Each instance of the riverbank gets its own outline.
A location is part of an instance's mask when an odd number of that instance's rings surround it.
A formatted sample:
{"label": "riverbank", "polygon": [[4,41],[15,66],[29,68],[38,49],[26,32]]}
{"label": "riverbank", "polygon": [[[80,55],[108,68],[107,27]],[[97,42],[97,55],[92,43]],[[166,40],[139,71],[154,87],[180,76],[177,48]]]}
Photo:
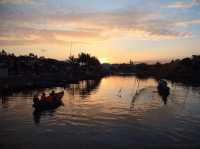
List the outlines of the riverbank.
{"label": "riverbank", "polygon": [[194,55],[191,57],[189,57],[181,59],[172,60],[171,62],[165,63],[163,64],[158,62],[154,64],[141,63],[137,64],[130,63],[128,64],[114,64],[110,65],[108,64],[106,65],[107,69],[110,74],[133,74],[137,76],[139,78],[147,78],[152,77],[156,79],[156,80],[163,79],[167,79],[173,82],[179,82],[190,85],[195,86],[200,86],[200,78],[199,80],[200,72],[200,56],[198,55]]}
{"label": "riverbank", "polygon": [[139,78],[144,78],[144,79],[152,77],[157,80],[162,79],[167,79],[173,82],[179,82],[190,85],[195,86],[200,86],[200,56],[194,55],[190,58],[185,58],[181,60],[177,59],[165,64],[155,63],[157,64],[147,64],[143,63],[139,64],[130,63],[126,64],[100,64],[99,60],[95,57],[88,54],[83,53],[79,54],[77,58],[71,56],[68,60],[64,61],[58,61],[58,60],[41,57],[39,57],[33,54],[29,54],[28,56],[16,56],[13,54],[9,54],[2,51],[0,54],[0,92],[14,91],[19,90],[38,88],[46,88],[53,87],[64,86],[70,83],[75,83],[81,80],[90,80],[106,76],[115,75],[125,76],[130,75],[135,75]]}
{"label": "riverbank", "polygon": [[142,64],[138,64],[136,67],[136,76],[140,77],[141,78],[145,78],[152,77],[158,79],[164,78],[172,81],[173,82],[179,82],[190,85],[195,86],[200,86],[200,78],[199,80],[200,72],[200,56],[194,55],[193,56],[189,58],[185,58],[181,60],[177,59],[178,60],[172,60],[171,62],[163,64],[157,63],[153,65]]}
{"label": "riverbank", "polygon": [[2,80],[1,78],[0,83],[0,93],[14,92],[24,90],[36,89],[41,88],[60,87],[64,87],[69,84],[72,83],[76,83],[82,80],[86,80],[99,79],[103,77],[104,76],[103,74],[99,75],[83,75],[75,76],[69,75],[53,74],[55,75],[50,75],[32,76],[11,76]]}
{"label": "riverbank", "polygon": [[100,78],[105,75],[102,70],[102,66],[97,58],[86,53],[79,53],[78,57],[70,56],[67,60],[63,61],[56,60],[43,57],[39,57],[31,53],[28,55],[16,56],[12,53],[6,53],[3,49],[0,53],[0,92],[4,92],[11,91],[28,89],[39,88],[46,88],[51,87],[64,86],[67,84],[80,81],[81,80],[87,80],[91,79]]}

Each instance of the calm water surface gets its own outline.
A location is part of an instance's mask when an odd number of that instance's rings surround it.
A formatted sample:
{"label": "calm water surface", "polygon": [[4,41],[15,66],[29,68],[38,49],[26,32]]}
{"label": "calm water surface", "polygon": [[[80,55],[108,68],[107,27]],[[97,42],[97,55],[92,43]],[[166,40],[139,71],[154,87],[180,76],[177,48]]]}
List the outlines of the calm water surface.
{"label": "calm water surface", "polygon": [[40,113],[34,111],[32,107],[32,96],[38,93],[40,94],[45,90],[37,90],[26,92],[15,93],[7,97],[2,97],[0,105],[0,149],[6,149],[19,148],[23,149],[36,148],[96,148],[119,148],[123,149],[128,148],[192,148],[200,148],[200,88],[196,87],[187,87],[180,84],[170,84],[171,92],[166,104],[158,94],[156,90],[157,83],[154,79],[138,80],[132,76],[128,77],[110,77],[99,80],[83,81],[77,84],[69,84],[65,89],[61,88],[45,89],[46,93],[52,90],[60,91],[64,90],[65,93],[63,99],[64,105],[54,110]]}

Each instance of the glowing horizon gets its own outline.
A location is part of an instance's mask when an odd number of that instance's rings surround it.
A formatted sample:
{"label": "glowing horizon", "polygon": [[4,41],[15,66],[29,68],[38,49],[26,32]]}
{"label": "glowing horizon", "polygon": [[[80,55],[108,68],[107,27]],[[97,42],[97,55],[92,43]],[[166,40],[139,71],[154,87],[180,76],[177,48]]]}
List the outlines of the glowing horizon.
{"label": "glowing horizon", "polygon": [[0,20],[3,20],[0,25],[0,48],[16,54],[16,55],[34,53],[38,55],[61,60],[65,59],[71,54],[76,55],[81,52],[86,52],[99,58],[101,62],[117,63],[128,62],[129,60],[140,61],[180,58],[196,54],[200,54],[199,46],[200,32],[200,0],[163,0],[159,1],[155,0],[116,0],[78,0],[74,1],[62,0],[57,1],[49,0],[40,1],[38,0],[0,0]]}

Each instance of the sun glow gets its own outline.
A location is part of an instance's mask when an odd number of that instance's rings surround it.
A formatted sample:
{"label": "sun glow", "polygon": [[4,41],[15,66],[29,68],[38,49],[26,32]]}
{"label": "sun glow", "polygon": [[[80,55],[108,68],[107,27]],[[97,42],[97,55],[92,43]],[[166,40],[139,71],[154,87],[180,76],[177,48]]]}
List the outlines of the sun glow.
{"label": "sun glow", "polygon": [[109,62],[108,58],[99,58],[101,64],[105,63],[109,63],[110,61]]}
{"label": "sun glow", "polygon": [[[197,54],[199,53],[200,21],[199,16],[200,16],[198,7],[200,3],[196,1],[178,3],[167,0],[164,2],[158,2],[154,1],[153,4],[147,0],[134,1],[130,0],[123,1],[119,0],[113,3],[114,0],[102,1],[94,0],[90,3],[85,3],[81,0],[72,1],[68,0],[62,1],[55,1],[51,0],[43,2],[36,0],[0,0],[0,20],[4,20],[0,24],[0,49],[4,49],[8,52],[12,52],[18,55],[33,53],[38,55],[60,60],[64,60],[71,54],[76,56],[82,52],[91,54],[99,58],[101,63],[126,63],[132,60],[137,61],[166,59],[184,57]],[[182,11],[171,11],[177,9]]]}

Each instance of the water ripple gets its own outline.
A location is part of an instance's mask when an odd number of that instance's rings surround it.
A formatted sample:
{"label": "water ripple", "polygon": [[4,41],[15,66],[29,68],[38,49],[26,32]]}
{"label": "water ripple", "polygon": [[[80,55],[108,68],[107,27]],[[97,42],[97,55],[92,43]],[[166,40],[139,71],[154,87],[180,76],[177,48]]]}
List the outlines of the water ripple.
{"label": "water ripple", "polygon": [[[169,84],[171,87],[171,93],[165,105],[156,90],[156,83],[154,79],[140,80],[139,88],[135,77],[130,77],[109,77],[102,80],[81,82],[78,84],[72,84],[65,88],[65,94],[63,98],[64,105],[55,110],[51,111],[42,112],[35,115],[32,105],[32,99],[33,93],[19,93],[9,97],[0,104],[0,139],[0,144],[3,144],[5,148],[20,144],[27,145],[31,143],[52,148],[52,143],[57,141],[61,144],[65,146],[66,140],[72,149],[78,143],[94,147],[101,148],[101,145],[111,148],[115,145],[119,148],[142,147],[159,148],[163,147],[176,148],[194,148],[200,145],[199,141],[200,135],[200,100],[199,88],[192,88],[181,85],[176,85]],[[53,88],[57,91],[64,90],[61,88]],[[10,144],[5,140],[13,140]],[[53,89],[46,89],[47,93]],[[41,95],[41,90],[37,92]],[[44,142],[50,142],[49,145]]]}

